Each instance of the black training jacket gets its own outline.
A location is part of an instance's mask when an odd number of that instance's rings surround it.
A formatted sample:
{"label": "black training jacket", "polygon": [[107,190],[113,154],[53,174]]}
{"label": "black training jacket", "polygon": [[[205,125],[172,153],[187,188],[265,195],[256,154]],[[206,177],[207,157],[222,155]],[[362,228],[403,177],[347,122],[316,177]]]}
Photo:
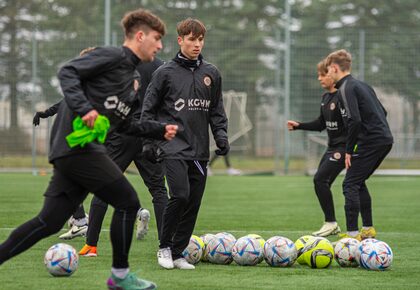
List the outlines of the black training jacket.
{"label": "black training jacket", "polygon": [[177,124],[179,128],[176,137],[170,142],[163,141],[158,144],[164,153],[163,157],[167,159],[204,160],[209,160],[209,123],[215,140],[227,140],[227,118],[224,110],[222,96],[222,82],[220,74],[215,66],[205,61],[201,61],[199,66],[194,71],[176,58],[156,69],[154,74],[147,90],[143,105],[141,120],[157,120],[161,122]]}
{"label": "black training jacket", "polygon": [[58,72],[58,76],[64,97],[64,102],[61,102],[51,133],[49,161],[53,162],[56,158],[87,152],[106,152],[105,146],[97,142],[88,143],[84,148],[76,147],[71,149],[64,138],[73,131],[72,122],[78,115],[82,117],[91,110],[96,109],[99,113],[108,117],[112,128],[117,128],[121,127],[126,131],[139,136],[145,136],[162,139],[165,131],[164,125],[156,122],[140,123],[130,123],[126,120],[131,121],[130,116],[138,104],[138,97],[134,87],[135,70],[140,61],[134,53],[127,47],[99,47],[84,55],[76,58],[65,64]]}
{"label": "black training jacket", "polygon": [[340,110],[338,93],[337,91],[332,93],[328,92],[323,94],[321,103],[320,112],[320,116],[316,119],[310,122],[301,123],[295,128],[298,129],[313,131],[322,131],[327,128],[328,138],[328,147],[330,148],[345,147],[346,143],[347,132],[342,118]]}
{"label": "black training jacket", "polygon": [[351,75],[347,75],[335,84],[339,92],[340,103],[344,106],[343,117],[347,124],[347,129],[348,133],[347,138],[346,153],[350,154],[354,151],[356,143],[359,146],[372,147],[391,144],[393,143],[393,137],[386,119],[386,111],[377,97],[372,87],[367,84],[352,77]]}

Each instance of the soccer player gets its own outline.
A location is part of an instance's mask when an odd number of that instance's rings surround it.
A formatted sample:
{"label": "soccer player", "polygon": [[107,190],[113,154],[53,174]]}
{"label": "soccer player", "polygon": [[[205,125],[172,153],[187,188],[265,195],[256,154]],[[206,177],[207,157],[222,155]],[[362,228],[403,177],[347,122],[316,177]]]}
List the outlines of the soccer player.
{"label": "soccer player", "polygon": [[[153,162],[149,161],[142,153],[143,142],[141,138],[117,132],[113,132],[109,136],[106,143],[107,151],[112,160],[116,163],[121,170],[124,172],[133,160],[139,173],[153,198],[152,201],[154,209],[159,239],[161,235],[163,213],[168,201],[168,197],[161,163]],[[97,257],[97,245],[103,221],[107,210],[108,204],[97,197],[92,198],[89,216],[89,226],[87,230],[86,245],[79,251],[79,255],[90,257]],[[139,105],[132,117],[139,120],[145,91],[150,81],[152,73],[164,62],[156,57],[153,62],[145,63],[141,63],[136,67],[140,75],[138,90],[139,100]],[[137,231],[136,236],[138,240],[143,239],[147,233],[150,214],[148,210],[142,208],[138,211],[137,218]]]}
{"label": "soccer player", "polygon": [[206,29],[203,23],[196,19],[189,18],[182,21],[177,25],[178,41],[180,48],[174,59],[160,67],[154,74],[145,96],[141,121],[156,120],[178,124],[179,131],[175,139],[170,142],[159,142],[157,152],[161,151],[170,198],[164,212],[163,225],[159,248],[157,255],[159,265],[165,268],[194,269],[195,267],[187,262],[182,256],[182,252],[187,246],[195,225],[206,183],[207,171],[206,167],[209,157],[209,124],[218,148],[217,154],[226,155],[230,149],[227,134],[227,120],[223,105],[222,94],[222,82],[220,74],[215,66],[205,61],[201,53],[204,43]]}
{"label": "soccer player", "polygon": [[[352,59],[350,53],[343,49],[330,53],[327,58],[328,75],[333,79],[339,92],[340,102],[343,106],[342,113],[348,132],[346,142],[345,165],[347,172],[343,184],[343,191],[345,198],[345,209],[347,232],[343,237],[351,237],[359,239],[374,238],[377,230],[373,227],[371,197],[365,182],[376,170],[392,148],[393,138],[386,117],[387,113],[372,87],[365,83],[354,78],[351,74],[351,67]],[[363,226],[360,232],[358,226],[359,211],[361,214]]]}
{"label": "soccer player", "polygon": [[103,115],[107,117],[112,127],[138,135],[159,138],[172,139],[176,134],[177,126],[163,124],[151,121],[147,123],[131,122],[129,117],[132,107],[133,76],[137,65],[140,61],[152,61],[155,55],[162,47],[161,39],[165,32],[165,25],[158,17],[146,10],[139,9],[126,14],[122,20],[125,36],[123,47],[110,47],[98,48],[86,55],[69,61],[59,70],[58,77],[63,92],[65,102],[61,102],[51,133],[51,149],[48,160],[54,165],[53,175],[45,193],[44,205],[38,215],[15,229],[4,243],[0,244],[0,264],[28,249],[40,240],[59,231],[70,216],[83,201],[90,191],[115,208],[112,220],[110,233],[113,252],[111,275],[107,283],[109,289],[156,289],[156,284],[137,278],[135,274],[129,272],[128,258],[136,215],[140,206],[137,194],[116,164],[107,156],[105,146],[96,140],[80,146],[70,147],[66,138],[73,130],[72,126],[75,118],[79,116],[87,127],[93,128],[97,119]]}
{"label": "soccer player", "polygon": [[344,168],[344,160],[346,140],[346,131],[339,108],[338,101],[338,94],[335,88],[333,79],[327,75],[328,71],[325,60],[322,60],[317,66],[318,79],[321,85],[327,92],[323,94],[321,101],[320,114],[318,118],[310,122],[303,123],[290,120],[286,122],[289,131],[297,130],[322,131],[326,129],[328,134],[328,146],[326,151],[322,157],[313,180],[316,194],[324,214],[324,223],[320,230],[312,233],[312,235],[324,237],[339,233],[340,229],[336,220],[333,198],[331,190],[331,186],[338,175]]}
{"label": "soccer player", "polygon": [[[224,162],[227,169],[227,174],[230,175],[235,176],[240,175],[242,174],[241,170],[237,169],[232,167],[230,160],[229,155],[225,155],[224,157],[223,155]],[[210,158],[210,159],[207,170],[207,175],[210,176],[213,174],[211,170],[211,167],[214,162],[218,159],[219,155],[215,154]]]}

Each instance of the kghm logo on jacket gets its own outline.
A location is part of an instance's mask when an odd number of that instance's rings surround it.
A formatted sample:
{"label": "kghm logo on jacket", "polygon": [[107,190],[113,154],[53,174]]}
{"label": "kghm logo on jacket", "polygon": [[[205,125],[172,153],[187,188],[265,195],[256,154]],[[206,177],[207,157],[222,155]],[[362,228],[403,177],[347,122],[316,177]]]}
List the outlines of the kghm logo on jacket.
{"label": "kghm logo on jacket", "polygon": [[185,100],[181,98],[180,98],[174,103],[175,109],[176,111],[180,111],[186,106],[188,111],[208,111],[210,106],[211,101],[210,100],[200,99],[194,98],[196,99],[189,99]]}
{"label": "kghm logo on jacket", "polygon": [[114,110],[114,113],[118,116],[123,119],[125,119],[130,112],[131,111],[131,107],[123,102],[119,100],[118,96],[111,96],[107,97],[104,103],[104,107],[109,110]]}

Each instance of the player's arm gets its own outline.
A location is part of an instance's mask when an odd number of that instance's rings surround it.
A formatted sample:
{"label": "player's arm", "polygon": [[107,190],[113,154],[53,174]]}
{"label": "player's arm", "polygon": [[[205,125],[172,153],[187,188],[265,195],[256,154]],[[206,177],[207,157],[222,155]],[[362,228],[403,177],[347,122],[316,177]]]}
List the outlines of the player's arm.
{"label": "player's arm", "polygon": [[347,128],[346,153],[348,154],[352,154],[357,143],[357,138],[360,132],[362,123],[359,108],[358,96],[357,87],[353,86],[345,86],[345,93],[343,97],[342,95],[343,100],[343,104],[345,108],[347,115]]}
{"label": "player's arm", "polygon": [[209,112],[210,116],[210,127],[212,131],[218,149],[215,151],[217,155],[225,155],[229,152],[230,148],[227,132],[228,122],[224,108],[223,104],[222,89],[222,83],[220,74],[215,82],[215,88],[211,103]]}
{"label": "player's arm", "polygon": [[299,122],[291,120],[287,120],[287,126],[289,131],[297,130],[318,131],[322,131],[326,128],[325,121],[321,112],[320,116],[316,119],[312,121],[308,122]]}
{"label": "player's arm", "polygon": [[64,99],[70,109],[82,117],[82,119],[87,119],[88,125],[96,115],[94,108],[87,98],[82,87],[82,80],[89,78],[89,77],[97,75],[115,65],[120,59],[117,55],[101,49],[97,48],[92,51],[80,57],[75,58],[64,65],[58,72],[58,77],[62,91],[63,91]]}
{"label": "player's arm", "polygon": [[55,104],[44,111],[40,111],[35,113],[33,120],[33,124],[34,126],[38,126],[40,122],[40,118],[47,118],[53,116],[57,113],[60,103],[61,105],[62,100],[61,100]]}

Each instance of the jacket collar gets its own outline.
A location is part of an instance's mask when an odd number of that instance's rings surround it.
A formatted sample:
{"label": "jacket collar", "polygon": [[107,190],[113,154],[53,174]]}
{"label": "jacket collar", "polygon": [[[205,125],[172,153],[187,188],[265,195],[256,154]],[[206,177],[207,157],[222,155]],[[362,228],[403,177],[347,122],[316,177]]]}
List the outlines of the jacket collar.
{"label": "jacket collar", "polygon": [[137,57],[131,49],[125,46],[123,46],[122,49],[126,56],[129,61],[135,66],[136,66],[141,62],[140,58]]}

